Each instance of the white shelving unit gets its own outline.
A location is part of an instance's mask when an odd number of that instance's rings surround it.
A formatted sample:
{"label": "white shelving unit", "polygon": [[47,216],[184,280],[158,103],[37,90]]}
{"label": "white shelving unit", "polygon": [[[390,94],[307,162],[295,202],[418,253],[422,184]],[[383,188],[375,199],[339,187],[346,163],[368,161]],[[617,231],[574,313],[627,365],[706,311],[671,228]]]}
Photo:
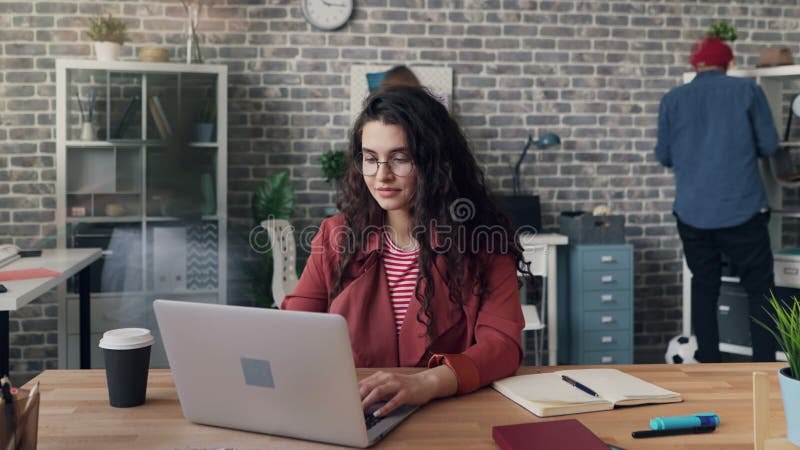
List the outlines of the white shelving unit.
{"label": "white shelving unit", "polygon": [[[783,253],[782,231],[785,218],[800,218],[800,210],[785,209],[783,187],[778,181],[768,163],[761,159],[760,167],[772,214],[769,226],[771,244],[775,258],[775,281],[777,286],[795,288],[800,288],[800,254]],[[786,82],[800,81],[800,64],[774,67],[750,69],[738,69],[729,71],[728,75],[754,79],[762,88],[768,101],[779,136],[783,136],[787,115],[792,113],[784,100]],[[691,335],[691,274],[684,260],[683,267],[683,335]],[[752,349],[748,346],[731,344],[722,342],[719,347],[721,352],[752,356]],[[695,76],[695,72],[688,72],[683,75],[684,84],[690,82]],[[738,277],[721,277],[724,283],[739,283]],[[800,146],[800,141],[781,142],[782,147]],[[778,351],[778,359],[786,360],[784,354]],[[800,121],[795,122],[800,126]]]}
{"label": "white shelving unit", "polygon": [[[57,247],[103,247],[105,256],[92,266],[91,329],[93,367],[102,367],[103,360],[97,344],[105,330],[122,327],[147,327],[157,335],[151,358],[151,367],[167,367],[152,307],[153,300],[158,298],[226,304],[227,162],[227,66],[139,62],[133,61],[56,60],[56,200]],[[59,291],[59,368],[78,368],[78,300],[72,286]],[[197,123],[213,118],[211,138],[194,133]],[[90,133],[84,131],[91,97],[95,98]]]}

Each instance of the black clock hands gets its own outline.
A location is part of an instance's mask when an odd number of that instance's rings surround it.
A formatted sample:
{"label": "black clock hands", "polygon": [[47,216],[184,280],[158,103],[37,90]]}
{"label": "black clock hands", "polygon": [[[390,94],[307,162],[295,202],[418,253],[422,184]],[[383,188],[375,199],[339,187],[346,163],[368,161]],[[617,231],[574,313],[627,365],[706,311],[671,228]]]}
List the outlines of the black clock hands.
{"label": "black clock hands", "polygon": [[344,3],[332,2],[328,0],[321,0],[321,2],[327,6],[344,7],[348,6]]}

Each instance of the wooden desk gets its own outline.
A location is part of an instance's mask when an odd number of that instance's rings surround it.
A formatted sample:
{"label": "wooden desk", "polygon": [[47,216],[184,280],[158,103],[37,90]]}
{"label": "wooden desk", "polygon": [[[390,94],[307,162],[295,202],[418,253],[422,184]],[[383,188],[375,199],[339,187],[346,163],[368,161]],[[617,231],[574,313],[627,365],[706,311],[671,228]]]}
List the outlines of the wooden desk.
{"label": "wooden desk", "polygon": [[35,257],[21,258],[0,268],[3,271],[43,268],[59,272],[57,276],[42,278],[3,282],[9,292],[0,293],[0,373],[4,374],[8,373],[9,361],[9,311],[16,310],[25,305],[62,283],[75,274],[79,274],[80,300],[80,315],[81,368],[90,368],[89,330],[90,286],[90,265],[102,256],[101,249],[97,248],[87,248],[85,249],[57,249],[43,250],[41,256]]}
{"label": "wooden desk", "polygon": [[[776,372],[784,363],[740,363],[736,364],[612,366],[671,390],[679,391],[686,401],[675,404],[640,406],[607,411],[540,419],[489,388],[464,396],[435,401],[420,409],[376,446],[380,449],[496,449],[491,433],[491,426],[567,418],[577,418],[606,442],[628,449],[742,449],[753,449],[752,388],[752,371],[761,370],[769,372],[771,433],[776,436],[785,436],[785,422]],[[29,388],[35,380],[41,381],[42,399],[39,423],[39,449],[221,448],[302,449],[341,448],[310,442],[192,424],[183,418],[170,372],[166,370],[151,370],[145,406],[117,409],[108,405],[105,375],[102,370],[84,371],[46,371],[27,384]],[[630,437],[631,431],[648,428],[649,419],[658,416],[686,415],[701,412],[716,412],[720,417],[721,425],[711,434],[674,436],[635,440]],[[520,373],[536,373],[557,370],[561,367],[524,367]],[[359,369],[361,377],[371,371]]]}

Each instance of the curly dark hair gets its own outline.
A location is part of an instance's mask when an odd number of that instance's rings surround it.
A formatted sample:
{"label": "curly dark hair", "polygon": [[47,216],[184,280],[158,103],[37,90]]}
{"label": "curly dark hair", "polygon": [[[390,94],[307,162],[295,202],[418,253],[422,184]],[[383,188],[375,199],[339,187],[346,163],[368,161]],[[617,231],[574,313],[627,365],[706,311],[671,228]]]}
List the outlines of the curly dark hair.
{"label": "curly dark hair", "polygon": [[[416,319],[426,325],[427,337],[431,340],[434,321],[430,301],[434,295],[433,270],[440,271],[434,262],[438,254],[445,256],[445,274],[440,274],[447,283],[449,300],[456,305],[463,305],[465,288],[483,298],[488,282],[485,270],[480,269],[488,254],[505,252],[513,255],[518,270],[530,276],[529,264],[524,261],[521,248],[509,220],[489,191],[483,172],[477,162],[461,129],[442,104],[425,89],[411,86],[392,86],[374,93],[365,100],[363,108],[351,131],[348,156],[350,160],[342,185],[342,194],[338,206],[354,236],[366,236],[368,231],[383,224],[384,211],[371,195],[357,166],[361,162],[362,132],[366,123],[376,121],[401,127],[405,133],[407,148],[413,161],[417,185],[410,209],[413,236],[419,244],[419,272],[414,297],[421,307]],[[336,282],[329,298],[330,302],[342,291],[344,271],[366,244],[366,238],[356,239],[339,260]],[[434,248],[433,224],[442,229],[457,231],[448,233],[448,248]],[[455,209],[459,204],[467,206],[469,217],[461,217]]]}

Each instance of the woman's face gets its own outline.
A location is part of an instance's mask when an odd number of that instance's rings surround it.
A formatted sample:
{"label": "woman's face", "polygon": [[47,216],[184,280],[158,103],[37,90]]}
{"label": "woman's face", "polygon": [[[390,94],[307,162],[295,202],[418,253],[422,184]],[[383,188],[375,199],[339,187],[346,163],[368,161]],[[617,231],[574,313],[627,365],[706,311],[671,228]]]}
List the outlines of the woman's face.
{"label": "woman's face", "polygon": [[[409,212],[412,199],[416,191],[417,177],[407,145],[404,130],[399,126],[385,124],[379,121],[370,121],[365,124],[362,131],[362,171],[364,180],[371,194],[381,208],[389,212],[396,211]],[[378,167],[377,172],[371,176],[367,174],[374,170],[376,163]]]}

